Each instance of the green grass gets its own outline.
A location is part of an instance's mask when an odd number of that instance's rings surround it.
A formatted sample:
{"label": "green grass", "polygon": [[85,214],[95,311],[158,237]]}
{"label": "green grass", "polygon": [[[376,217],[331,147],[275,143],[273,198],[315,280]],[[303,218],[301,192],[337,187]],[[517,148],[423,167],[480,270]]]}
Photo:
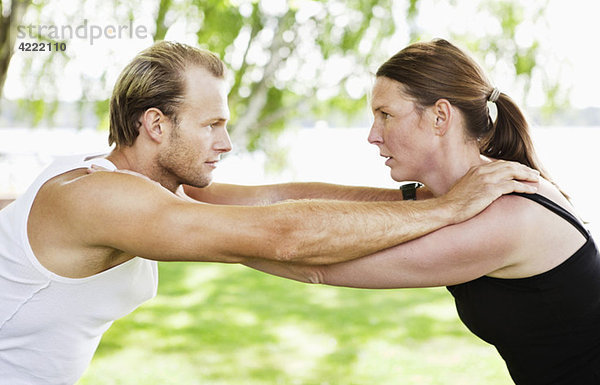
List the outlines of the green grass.
{"label": "green grass", "polygon": [[128,316],[115,322],[105,335],[91,365],[78,385],[157,384],[248,385],[382,385],[393,384],[446,385],[471,384],[504,385],[512,384],[502,360],[493,348],[470,334],[457,318],[452,298],[443,288],[404,290],[365,290],[308,285],[269,276],[240,266],[211,264],[161,263],[159,295]]}

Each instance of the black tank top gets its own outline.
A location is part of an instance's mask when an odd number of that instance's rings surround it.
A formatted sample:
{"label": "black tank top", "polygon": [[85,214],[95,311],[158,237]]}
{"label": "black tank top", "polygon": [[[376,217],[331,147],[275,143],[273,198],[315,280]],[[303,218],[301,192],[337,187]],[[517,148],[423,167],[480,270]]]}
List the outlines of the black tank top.
{"label": "black tank top", "polygon": [[600,385],[600,255],[591,235],[574,216],[557,204],[540,195],[515,194],[539,203],[571,223],[586,239],[585,244],[562,264],[546,272],[531,277],[515,279],[503,279],[484,276],[469,282],[447,287],[455,299],[459,316],[466,326],[477,336],[496,347],[506,364],[513,380],[519,385],[555,384],[574,385]]}

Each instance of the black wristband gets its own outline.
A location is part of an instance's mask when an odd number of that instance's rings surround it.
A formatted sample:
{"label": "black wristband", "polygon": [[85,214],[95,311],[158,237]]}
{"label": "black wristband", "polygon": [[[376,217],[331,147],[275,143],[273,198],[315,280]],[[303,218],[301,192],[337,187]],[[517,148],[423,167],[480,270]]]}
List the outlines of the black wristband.
{"label": "black wristband", "polygon": [[400,189],[402,192],[403,200],[416,200],[416,189],[422,186],[422,184],[417,182],[413,183],[408,183],[401,186],[400,185]]}

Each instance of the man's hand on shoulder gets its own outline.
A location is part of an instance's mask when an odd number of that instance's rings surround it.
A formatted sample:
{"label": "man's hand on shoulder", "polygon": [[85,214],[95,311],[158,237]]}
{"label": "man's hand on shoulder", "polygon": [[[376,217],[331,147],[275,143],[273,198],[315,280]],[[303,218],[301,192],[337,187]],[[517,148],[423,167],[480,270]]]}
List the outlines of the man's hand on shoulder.
{"label": "man's hand on shoulder", "polygon": [[471,168],[451,189],[448,193],[440,197],[442,204],[449,208],[454,218],[453,223],[457,223],[467,220],[481,212],[500,196],[514,192],[529,193],[536,193],[539,179],[539,172],[519,163],[499,160]]}

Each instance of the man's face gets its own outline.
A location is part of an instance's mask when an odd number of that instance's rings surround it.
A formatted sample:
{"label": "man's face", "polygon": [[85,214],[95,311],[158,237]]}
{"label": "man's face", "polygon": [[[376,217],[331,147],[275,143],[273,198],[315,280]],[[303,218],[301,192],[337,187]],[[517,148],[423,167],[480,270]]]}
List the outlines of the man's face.
{"label": "man's face", "polygon": [[226,129],[226,124],[230,116],[227,101],[227,86],[225,80],[214,77],[205,69],[198,67],[191,67],[186,70],[185,76],[186,82],[185,99],[177,113],[177,125],[170,121],[170,132],[158,157],[158,164],[162,171],[169,179],[174,178],[176,184],[187,184],[197,187],[206,187],[212,181],[212,172],[216,167],[221,154],[231,150],[231,142]]}

